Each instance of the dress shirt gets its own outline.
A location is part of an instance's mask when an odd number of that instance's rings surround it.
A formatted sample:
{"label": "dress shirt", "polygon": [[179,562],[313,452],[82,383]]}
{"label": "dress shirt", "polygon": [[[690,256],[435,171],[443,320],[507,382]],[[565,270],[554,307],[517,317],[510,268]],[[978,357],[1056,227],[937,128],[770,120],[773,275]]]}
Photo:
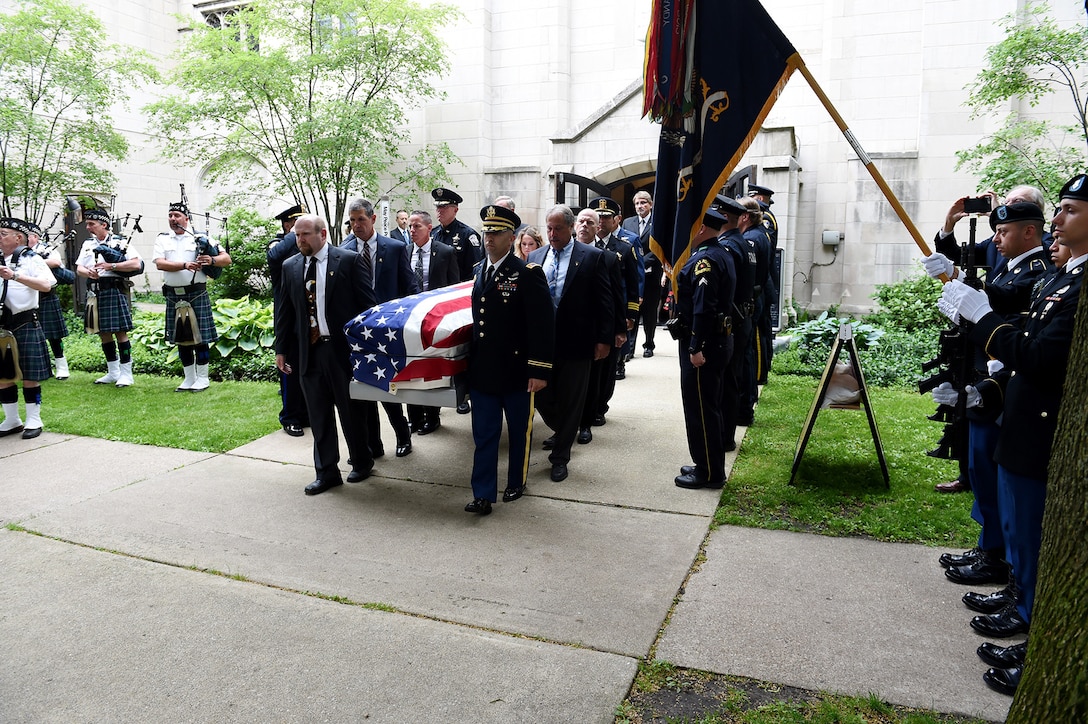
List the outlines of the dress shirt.
{"label": "dress shirt", "polygon": [[573,251],[573,245],[580,242],[572,238],[558,253],[552,245],[548,245],[545,258],[544,271],[550,287],[555,286],[554,300],[557,307],[564,290],[567,273]]}
{"label": "dress shirt", "polygon": [[[18,264],[13,268],[20,276],[19,280],[0,281],[0,290],[6,283],[7,293],[2,307],[14,314],[38,308],[39,302],[39,292],[22,283],[26,278],[32,278],[50,282],[55,287],[56,281],[44,260],[37,254],[33,252],[26,252],[21,255]],[[5,255],[4,260],[5,266],[11,267],[11,255]]]}

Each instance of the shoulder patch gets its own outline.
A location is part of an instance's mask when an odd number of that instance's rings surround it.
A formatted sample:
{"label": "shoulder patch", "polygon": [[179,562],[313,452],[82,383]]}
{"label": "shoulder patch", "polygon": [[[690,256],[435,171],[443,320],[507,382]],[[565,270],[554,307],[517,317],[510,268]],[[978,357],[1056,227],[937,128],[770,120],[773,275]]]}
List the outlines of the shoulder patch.
{"label": "shoulder patch", "polygon": [[541,265],[535,263],[530,262],[526,264],[526,268],[528,269],[541,268]]}
{"label": "shoulder patch", "polygon": [[708,273],[712,270],[712,265],[708,258],[698,259],[695,266],[694,273],[697,276]]}
{"label": "shoulder patch", "polygon": [[1030,261],[1029,268],[1031,270],[1046,270],[1046,265],[1044,261],[1040,259],[1034,259]]}

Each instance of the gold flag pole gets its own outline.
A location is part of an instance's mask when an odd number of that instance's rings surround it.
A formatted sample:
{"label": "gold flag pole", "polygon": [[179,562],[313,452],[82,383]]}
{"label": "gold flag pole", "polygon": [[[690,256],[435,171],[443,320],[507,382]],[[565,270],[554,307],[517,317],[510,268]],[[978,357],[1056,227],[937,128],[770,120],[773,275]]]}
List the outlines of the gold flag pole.
{"label": "gold flag pole", "polygon": [[[912,237],[924,256],[930,256],[932,252],[916,226],[869,157],[802,60],[797,68],[807,81],[844,136],[866,168]],[[947,275],[940,275],[941,282],[949,282]]]}

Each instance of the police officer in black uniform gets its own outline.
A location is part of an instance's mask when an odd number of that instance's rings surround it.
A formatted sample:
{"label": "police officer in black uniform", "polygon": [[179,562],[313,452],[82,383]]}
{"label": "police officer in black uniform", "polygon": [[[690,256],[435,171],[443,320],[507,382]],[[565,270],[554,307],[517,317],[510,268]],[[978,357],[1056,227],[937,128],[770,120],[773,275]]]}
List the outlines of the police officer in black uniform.
{"label": "police officer in black uniform", "polygon": [[451,246],[455,250],[458,261],[460,282],[472,279],[475,265],[483,257],[480,236],[476,231],[456,218],[459,206],[463,201],[462,197],[452,190],[440,187],[432,190],[431,194],[434,202],[439,223],[432,229],[431,238]]}
{"label": "police officer in black uniform", "polygon": [[[292,229],[296,220],[307,212],[301,204],[295,204],[274,217],[281,225],[282,231],[269,244],[266,254],[275,305],[279,304],[282,270],[285,261],[299,252],[296,243],[296,237]],[[309,427],[309,420],[299,380],[297,375],[287,375],[280,372],[280,384],[281,410],[279,414],[279,420],[284,431],[290,436],[299,437],[304,435],[303,427]],[[295,368],[298,364],[297,355],[293,349],[289,349],[287,362]]]}
{"label": "police officer in black uniform", "polygon": [[678,341],[681,373],[681,391],[689,451],[695,465],[681,467],[681,473],[674,481],[676,486],[690,489],[723,487],[725,482],[725,450],[721,401],[723,380],[728,376],[727,367],[733,351],[730,310],[733,302],[736,276],[732,256],[717,241],[718,232],[729,222],[726,216],[713,206],[706,213],[694,241],[695,249],[678,277],[677,300],[677,317],[669,323],[669,330]]}
{"label": "police officer in black uniform", "polygon": [[727,219],[718,238],[718,243],[732,255],[736,274],[736,281],[732,309],[732,326],[734,341],[734,351],[723,389],[723,421],[725,437],[723,443],[727,451],[735,450],[735,432],[738,425],[746,426],[752,424],[752,403],[747,399],[748,377],[754,371],[747,366],[745,352],[751,343],[752,317],[754,309],[753,294],[756,266],[756,249],[754,244],[743,236],[739,228],[739,219],[748,212],[746,208],[734,199],[718,195],[712,205]]}
{"label": "police officer in black uniform", "polygon": [[775,253],[778,247],[778,227],[777,220],[770,208],[774,191],[766,187],[757,185],[749,185],[749,195],[759,203],[762,214],[761,224],[770,242],[768,282],[763,284],[762,297],[762,306],[755,320],[755,325],[758,330],[759,353],[762,363],[757,368],[757,384],[766,384],[768,372],[773,355],[773,325],[774,321],[771,317],[772,306],[777,300],[781,281],[776,274],[774,266]]}

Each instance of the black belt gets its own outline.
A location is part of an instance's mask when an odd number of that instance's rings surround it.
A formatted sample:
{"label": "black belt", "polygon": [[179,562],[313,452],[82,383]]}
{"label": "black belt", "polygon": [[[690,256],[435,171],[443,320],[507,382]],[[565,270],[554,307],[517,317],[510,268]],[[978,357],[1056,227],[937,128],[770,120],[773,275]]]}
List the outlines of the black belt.
{"label": "black belt", "polygon": [[12,330],[35,321],[36,309],[27,310],[17,313],[13,313],[5,308],[0,316],[0,327]]}
{"label": "black belt", "polygon": [[206,289],[206,283],[198,283],[185,286],[173,286],[164,284],[163,290],[164,296],[166,293],[166,289],[168,288],[173,290],[175,294],[181,295],[184,294],[198,294],[204,292]]}
{"label": "black belt", "polygon": [[327,335],[319,336],[319,337],[311,343],[311,346],[316,346],[321,344],[326,343],[331,341],[331,336]]}
{"label": "black belt", "polygon": [[98,288],[101,289],[125,289],[127,286],[127,280],[122,278],[101,277],[97,280]]}

